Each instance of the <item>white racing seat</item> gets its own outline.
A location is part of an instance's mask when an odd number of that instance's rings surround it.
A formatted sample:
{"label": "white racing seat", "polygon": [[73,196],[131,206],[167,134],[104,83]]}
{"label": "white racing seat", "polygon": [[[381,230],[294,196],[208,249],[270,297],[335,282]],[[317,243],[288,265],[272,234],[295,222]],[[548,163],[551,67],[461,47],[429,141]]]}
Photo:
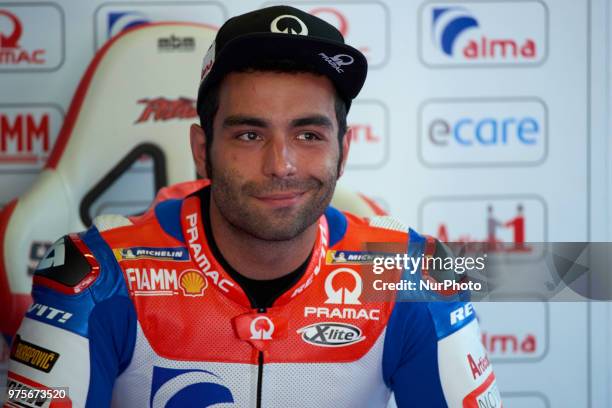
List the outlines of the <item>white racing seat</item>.
{"label": "white racing seat", "polygon": [[[189,124],[196,122],[195,99],[202,58],[214,38],[216,30],[210,26],[181,23],[157,23],[138,27],[119,35],[96,54],[77,88],[59,136],[44,170],[27,193],[8,204],[0,213],[0,301],[4,314],[0,324],[0,332],[10,337],[15,333],[31,300],[32,271],[45,252],[38,249],[47,246],[68,232],[80,231],[91,225],[90,206],[117,178],[124,171],[144,154],[152,156],[156,190],[168,185],[184,182],[177,186],[163,189],[156,199],[185,196],[201,186],[201,182],[186,182],[195,178],[195,171],[189,145]],[[338,185],[333,203],[337,207],[363,217],[379,215],[385,213],[370,200]]]}
{"label": "white racing seat", "polygon": [[0,331],[10,336],[15,332],[30,301],[31,280],[32,256],[38,246],[51,243],[69,232],[82,230],[91,223],[88,207],[123,171],[144,154],[153,157],[155,187],[194,179],[195,172],[189,145],[189,125],[196,121],[195,100],[202,58],[215,36],[216,28],[204,25],[181,23],[157,23],[134,28],[119,35],[97,52],[77,88],[58,138],[45,168],[27,193],[6,205],[0,214],[0,303],[3,307]]}

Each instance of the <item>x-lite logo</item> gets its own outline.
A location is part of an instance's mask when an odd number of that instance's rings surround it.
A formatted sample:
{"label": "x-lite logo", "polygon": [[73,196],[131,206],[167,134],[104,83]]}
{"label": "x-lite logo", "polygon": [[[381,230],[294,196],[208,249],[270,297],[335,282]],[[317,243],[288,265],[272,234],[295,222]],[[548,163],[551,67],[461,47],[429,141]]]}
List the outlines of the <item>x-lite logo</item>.
{"label": "x-lite logo", "polygon": [[306,342],[313,345],[327,347],[337,347],[344,346],[358,342],[364,339],[361,330],[357,327],[350,324],[323,322],[310,325],[297,330],[297,333],[302,335],[302,339]]}

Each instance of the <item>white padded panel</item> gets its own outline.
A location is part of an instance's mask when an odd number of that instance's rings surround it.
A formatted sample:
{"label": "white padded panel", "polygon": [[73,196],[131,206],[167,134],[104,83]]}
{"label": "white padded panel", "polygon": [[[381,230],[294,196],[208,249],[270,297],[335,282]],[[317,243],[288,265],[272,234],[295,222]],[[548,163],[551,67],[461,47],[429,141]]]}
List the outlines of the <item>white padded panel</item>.
{"label": "white padded panel", "polygon": [[[52,242],[62,235],[85,229],[79,217],[80,203],[87,192],[103,178],[133,148],[143,143],[150,143],[160,147],[166,157],[168,182],[173,183],[193,179],[195,171],[189,145],[189,126],[198,120],[193,118],[137,122],[145,106],[138,100],[162,97],[172,101],[184,98],[196,99],[202,58],[214,38],[215,30],[205,26],[176,23],[162,23],[134,29],[119,37],[103,55],[86,90],[81,106],[71,105],[67,118],[75,108],[79,109],[70,137],[55,169],[45,169],[29,191],[20,197],[8,223],[3,245],[5,259],[0,259],[4,263],[11,293],[30,293],[32,280],[27,273],[31,245],[33,241]],[[191,52],[160,52],[157,47],[158,39],[173,36],[195,38],[195,50]]]}

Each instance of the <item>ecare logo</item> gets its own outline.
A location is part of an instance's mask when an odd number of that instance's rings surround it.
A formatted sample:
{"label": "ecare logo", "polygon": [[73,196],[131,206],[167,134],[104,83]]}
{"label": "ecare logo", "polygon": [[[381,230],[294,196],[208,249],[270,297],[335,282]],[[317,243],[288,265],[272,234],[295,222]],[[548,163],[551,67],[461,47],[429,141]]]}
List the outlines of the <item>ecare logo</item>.
{"label": "ecare logo", "polygon": [[[200,23],[207,24],[218,27],[227,19],[227,12],[221,4],[206,2],[174,3],[166,3],[145,4],[125,3],[107,3],[102,5],[96,10],[94,19],[95,31],[95,45],[98,50],[106,41],[124,31],[144,24],[165,21],[188,22],[196,21]],[[190,44],[185,44],[184,39],[180,46],[183,50],[185,45],[190,49]],[[163,45],[167,51],[170,44],[164,40]]]}
{"label": "ecare logo", "polygon": [[230,389],[223,385],[223,379],[214,373],[206,370],[185,368],[168,368],[154,366],[151,387],[151,395],[150,399],[152,408],[170,407],[173,406],[179,407],[188,406],[208,407],[235,403]]}
{"label": "ecare logo", "polygon": [[547,120],[547,110],[544,102],[536,98],[501,98],[499,99],[454,99],[426,101],[420,108],[419,117],[419,149],[420,157],[424,164],[433,167],[515,166],[540,164],[546,158],[548,137]]}
{"label": "ecare logo", "polygon": [[455,242],[478,245],[489,253],[502,253],[520,256],[535,255],[534,249],[529,242],[546,242],[546,209],[544,201],[538,197],[530,196],[503,197],[440,197],[426,200],[420,207],[420,230],[433,235],[444,242]]}
{"label": "ecare logo", "polygon": [[[477,306],[478,315],[481,328],[481,341],[488,355],[492,362],[531,362],[543,359],[548,352],[549,336],[549,305],[545,302],[479,302]],[[507,320],[512,316],[521,316],[521,319]]]}
{"label": "ecare logo", "polygon": [[[35,4],[21,5],[15,4],[8,7],[0,7],[0,71],[48,71],[57,69],[62,65],[64,58],[64,30],[63,23],[64,19],[61,9],[55,5],[45,4]],[[44,21],[44,28],[39,22]]]}
{"label": "ecare logo", "polygon": [[53,105],[37,104],[35,105],[0,105],[0,172],[18,173],[23,172],[34,172],[39,170],[43,167],[56,140],[63,120],[63,113],[60,108]]}
{"label": "ecare logo", "polygon": [[504,2],[499,0],[498,1],[472,2],[450,3],[436,2],[426,4],[420,8],[420,52],[422,61],[427,65],[436,66],[469,65],[497,65],[540,64],[546,59],[548,44],[548,11],[545,5],[539,1]]}
{"label": "ecare logo", "polygon": [[[356,48],[366,56],[370,68],[378,68],[387,63],[389,52],[389,11],[386,5],[374,2],[358,3],[320,2],[307,1],[293,5],[300,9],[324,20],[338,29],[345,39],[346,43]],[[376,27],[370,30],[358,29],[361,27]],[[266,5],[279,4],[277,3],[266,3]]]}
{"label": "ecare logo", "polygon": [[363,288],[363,284],[361,276],[354,270],[349,268],[339,268],[330,273],[326,278],[324,287],[327,297],[326,304],[361,304],[359,298],[361,295]]}
{"label": "ecare logo", "polygon": [[361,101],[357,100],[352,105],[348,120],[348,125],[351,130],[350,136],[351,138],[351,149],[347,166],[348,169],[369,169],[382,167],[387,163],[389,152],[389,113],[388,109],[382,102],[376,101]]}

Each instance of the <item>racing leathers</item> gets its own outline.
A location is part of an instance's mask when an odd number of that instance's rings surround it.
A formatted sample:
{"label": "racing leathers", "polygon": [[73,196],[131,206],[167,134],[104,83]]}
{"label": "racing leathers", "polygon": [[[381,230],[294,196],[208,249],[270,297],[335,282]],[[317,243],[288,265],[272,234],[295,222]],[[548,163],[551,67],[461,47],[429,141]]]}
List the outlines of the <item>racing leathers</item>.
{"label": "racing leathers", "polygon": [[103,407],[317,407],[386,407],[392,392],[399,407],[479,407],[484,398],[502,406],[494,376],[481,341],[472,304],[459,302],[424,302],[368,301],[362,268],[364,242],[398,242],[410,253],[431,254],[433,239],[412,231],[404,232],[387,228],[385,219],[363,219],[330,207],[318,221],[317,237],[309,260],[299,278],[268,307],[257,307],[213,253],[205,232],[201,190],[181,199],[170,199],[157,203],[153,209],[139,218],[107,217],[84,233],[69,235],[57,241],[41,262],[34,278],[33,302],[13,342],[9,371],[9,389],[67,389],[72,406]]}

